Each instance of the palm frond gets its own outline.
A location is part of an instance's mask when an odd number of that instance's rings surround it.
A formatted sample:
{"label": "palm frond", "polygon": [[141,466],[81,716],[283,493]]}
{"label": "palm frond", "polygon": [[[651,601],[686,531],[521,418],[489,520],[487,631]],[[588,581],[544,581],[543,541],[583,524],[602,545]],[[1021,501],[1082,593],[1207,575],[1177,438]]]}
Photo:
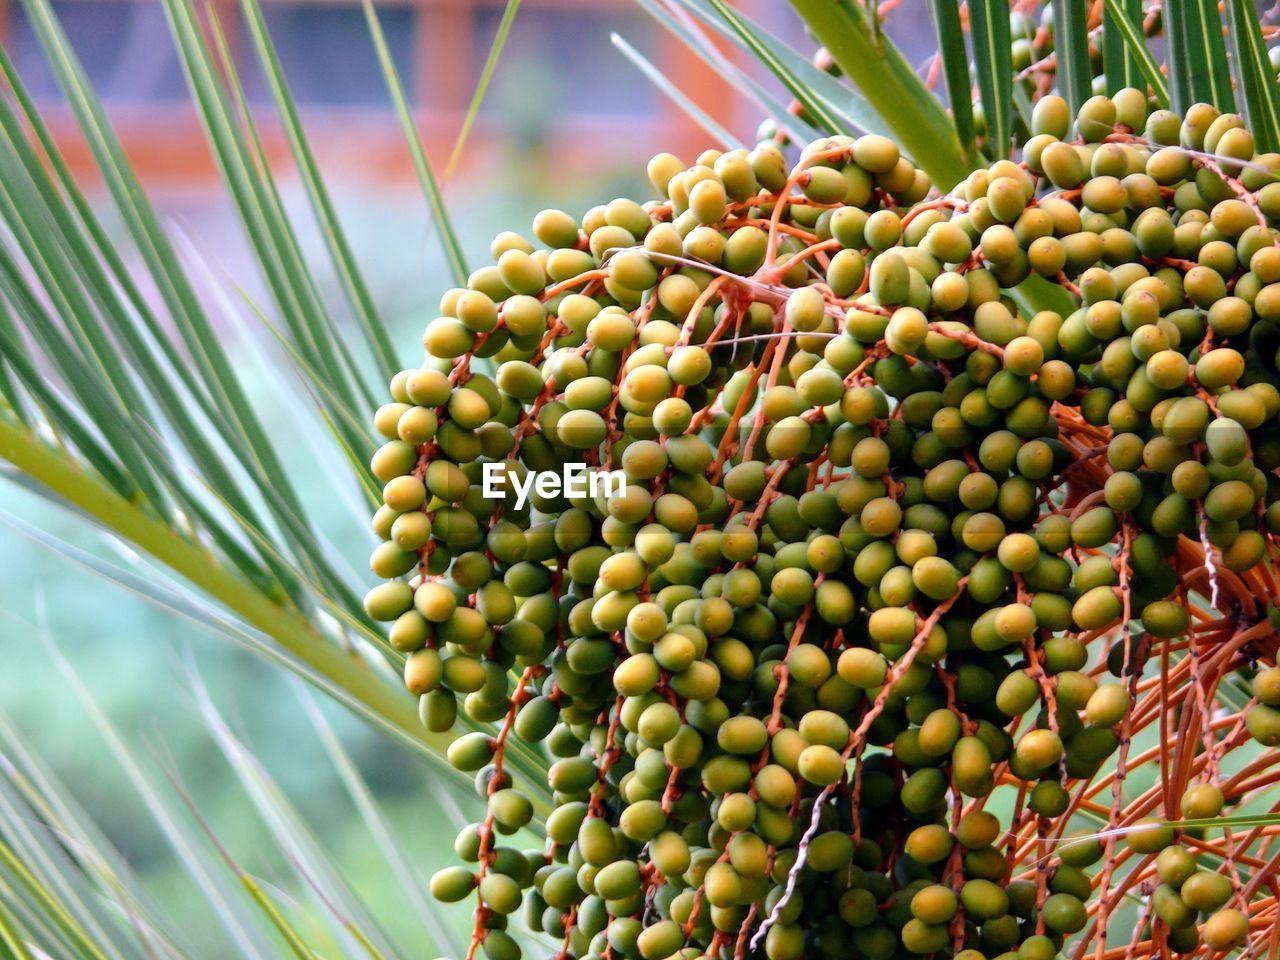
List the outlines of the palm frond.
{"label": "palm frond", "polygon": [[[1177,113],[1183,113],[1195,102],[1206,102],[1220,105],[1215,87],[1216,73],[1211,60],[1212,48],[1209,37],[1205,31],[1207,25],[1205,3],[1201,0],[1169,0],[1164,7],[1165,32],[1171,92],[1172,109]],[[1214,29],[1219,25],[1214,4]]]}
{"label": "palm frond", "polygon": [[[798,103],[807,122],[825,134],[851,134],[862,132],[890,135],[892,131],[887,121],[868,100],[835,77],[814,65],[811,59],[771,34],[765,27],[725,4],[716,5],[712,0],[667,0],[668,4],[679,3],[745,52],[759,60]],[[720,11],[728,11],[728,18]]]}
{"label": "palm frond", "polygon": [[[301,507],[260,417],[249,402],[244,388],[234,374],[234,367],[179,262],[173,248],[129,164],[120,143],[52,11],[47,0],[26,0],[29,17],[119,213],[139,252],[185,347],[187,364],[176,350],[169,351],[180,371],[189,373],[188,364],[195,364],[199,377],[186,380],[210,391],[203,409],[245,468],[254,473],[260,491],[270,488],[275,492],[279,507],[296,520],[301,518]],[[25,118],[35,126],[35,110],[28,96],[19,95]],[[157,325],[152,331],[158,340],[163,336]],[[105,261],[111,262],[110,254],[102,252]],[[110,245],[103,233],[102,245]],[[9,69],[11,82],[17,75]],[[52,142],[46,134],[41,141]]]}
{"label": "palm frond", "polygon": [[1082,0],[1058,0],[1053,5],[1054,33],[1057,56],[1056,61],[1059,93],[1063,96],[1073,113],[1089,97],[1092,76],[1087,27],[1088,5]]}
{"label": "palm frond", "polygon": [[715,143],[727,150],[737,149],[743,146],[735,136],[714,120],[675,84],[668,80],[661,70],[618,34],[614,33],[610,36],[613,46],[630,62],[661,92],[705,131]]}
{"label": "palm frond", "polygon": [[404,951],[394,947],[358,898],[349,888],[291,802],[260,762],[233,731],[213,702],[197,671],[192,666],[188,672],[202,719],[285,859],[298,877],[315,896],[319,913],[329,921],[330,931],[344,955],[357,953],[356,947],[368,947],[373,956],[405,955]]}
{"label": "palm frond", "polygon": [[400,367],[389,333],[379,312],[338,217],[306,135],[257,0],[240,0],[247,28],[270,89],[297,168],[300,174],[331,259],[383,380],[389,379]]}
{"label": "palm frond", "polygon": [[165,6],[189,86],[208,139],[272,297],[297,346],[326,378],[337,395],[350,406],[372,405],[372,394],[353,372],[331,316],[316,287],[314,278],[302,263],[297,235],[285,214],[273,175],[265,162],[257,132],[247,112],[235,73],[227,71],[227,89],[219,82],[215,54],[206,43],[190,0],[166,0]]}
{"label": "palm frond", "polygon": [[332,644],[294,610],[281,607],[260,592],[247,588],[241,579],[223,567],[206,549],[180,536],[168,526],[127,501],[25,431],[0,419],[0,455],[39,483],[160,562],[224,605],[338,688],[345,691],[370,712],[414,739],[431,738],[423,729],[410,702],[381,677],[359,655]]}
{"label": "palm frond", "polygon": [[959,0],[929,0],[929,7],[938,43],[938,54],[941,60],[952,118],[962,145],[971,154],[976,151],[976,134],[972,105],[972,85],[961,17]]}
{"label": "palm frond", "polygon": [[[355,590],[358,578],[330,559],[335,554],[302,504],[260,414],[219,336],[175,245],[150,206],[47,0],[30,0],[28,14],[127,231],[172,323],[163,323],[75,181],[13,64],[0,50],[0,64],[15,99],[0,101],[0,218],[7,231],[0,248],[0,334],[9,412],[0,412],[0,455],[49,496],[137,548],[199,592],[201,614],[209,614],[206,597],[229,612],[220,626],[251,646],[272,651],[295,670],[387,731],[438,755],[449,738],[427,734],[387,668],[401,662],[369,628]],[[365,426],[391,361],[386,335],[341,233],[260,16],[248,0],[246,14],[321,229],[358,319],[361,313],[375,379],[349,349],[302,256],[298,230],[287,216],[216,20],[208,43],[189,1],[169,0],[166,9],[192,94],[283,327],[286,353],[297,361],[293,372],[341,456],[325,473],[374,495],[366,461],[372,445]]]}
{"label": "palm frond", "polygon": [[708,4],[748,51],[769,68],[786,89],[800,104],[818,127],[828,133],[843,132],[843,126],[839,119],[823,100],[813,92],[810,85],[804,82],[775,50],[767,40],[764,32],[754,28],[746,19],[721,0],[708,0]]}
{"label": "palm frond", "polygon": [[1249,0],[1226,0],[1231,50],[1231,66],[1235,77],[1236,89],[1246,120],[1260,151],[1275,151],[1280,149],[1280,92],[1263,37],[1257,10]]}
{"label": "palm frond", "polygon": [[[383,921],[396,915],[388,903],[366,906],[344,878],[349,866],[324,848],[290,798],[215,705],[194,664],[187,670],[201,721],[234,773],[232,782],[259,813],[289,886],[251,872],[201,809],[201,800],[184,781],[181,761],[171,756],[164,741],[148,737],[145,750],[129,740],[53,640],[45,641],[73,703],[85,712],[92,738],[101,738],[108,758],[121,773],[209,909],[216,915],[220,955],[253,958],[280,955],[281,950],[298,957],[339,956],[386,958],[412,955],[394,946]],[[179,960],[206,955],[213,944],[196,942],[166,914],[148,887],[9,718],[0,713],[0,906],[7,932],[0,939],[12,951],[37,950],[32,956],[97,960],[143,957]],[[318,704],[298,685],[304,711],[297,728],[311,728],[369,831],[405,885],[403,892],[427,934],[443,950],[454,949],[447,925],[420,893],[421,883],[393,838],[397,828],[357,769],[339,732],[328,722]],[[431,803],[461,818],[456,801],[439,799]],[[19,621],[18,627],[33,637],[42,631]],[[107,776],[110,764],[99,767],[99,776]],[[254,861],[268,861],[258,849]]]}
{"label": "palm frond", "polygon": [[[413,915],[421,920],[425,932],[439,949],[446,949],[452,955],[462,952],[454,932],[450,930],[437,905],[424,895],[424,882],[419,872],[404,854],[393,833],[393,829],[378,805],[375,796],[327,719],[305,687],[298,685],[298,695],[308,719],[320,740],[379,852],[391,872]],[[464,824],[460,811],[448,805],[449,797],[447,791],[441,791],[438,799],[446,812],[455,811],[454,826],[460,830]]]}
{"label": "palm frond", "polygon": [[469,135],[508,38],[520,5],[520,0],[507,0],[474,92],[465,114],[462,125],[447,164],[445,174],[446,178],[452,174],[461,158]]}
{"label": "palm frond", "polygon": [[1012,74],[1011,37],[1006,5],[990,0],[974,0],[969,6],[975,68],[987,130],[987,152],[996,159],[1007,156],[1012,146]]}
{"label": "palm frond", "polygon": [[[1125,67],[1124,84],[1112,83],[1113,90],[1121,85],[1142,86],[1133,76],[1129,59],[1153,92],[1156,102],[1161,108],[1168,109],[1172,103],[1168,84],[1140,31],[1141,17],[1141,2],[1134,3],[1130,0],[1104,0],[1104,29],[1108,53],[1107,64],[1115,63],[1117,59],[1117,47],[1123,46]],[[1107,65],[1108,77],[1110,83],[1112,66]]]}
{"label": "palm frond", "polygon": [[969,173],[969,159],[961,146],[954,125],[940,103],[889,39],[873,28],[865,10],[851,3],[830,4],[819,0],[794,0],[793,5],[815,37],[825,48],[871,106],[879,113],[907,154],[945,191]]}
{"label": "palm frond", "polygon": [[417,174],[432,216],[439,232],[455,283],[460,286],[465,286],[469,270],[450,217],[446,209],[440,188],[416,129],[402,83],[389,49],[377,13],[371,0],[362,0],[363,8],[377,56]]}
{"label": "palm frond", "polygon": [[[235,898],[229,897],[222,878],[214,876],[207,865],[200,844],[180,824],[164,798],[107,713],[94,699],[84,682],[51,639],[46,644],[59,671],[76,700],[89,717],[94,728],[105,742],[111,756],[145,806],[151,818],[219,920],[219,926],[242,957],[264,957],[262,933]],[[101,845],[99,840],[86,837],[80,842],[83,849],[93,852]],[[53,803],[61,799],[60,791],[47,789],[42,793]],[[7,738],[12,744],[21,745],[21,738],[11,729],[7,729]],[[43,794],[33,792],[33,799],[38,799]]]}
{"label": "palm frond", "polygon": [[709,35],[679,0],[636,0],[641,9],[679,40],[718,74],[724,81],[750,99],[759,107],[763,118],[769,120],[785,135],[796,141],[817,139],[822,133],[808,122],[790,114],[784,103],[761,82],[734,63],[714,44]]}

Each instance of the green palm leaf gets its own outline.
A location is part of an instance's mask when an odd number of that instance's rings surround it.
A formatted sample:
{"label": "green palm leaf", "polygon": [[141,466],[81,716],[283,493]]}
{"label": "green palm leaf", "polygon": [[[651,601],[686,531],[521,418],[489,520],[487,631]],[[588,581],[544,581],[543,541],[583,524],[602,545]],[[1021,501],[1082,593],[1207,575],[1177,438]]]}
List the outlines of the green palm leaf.
{"label": "green palm leaf", "polygon": [[1111,63],[1117,60],[1116,46],[1122,46],[1124,52],[1125,72],[1125,84],[1115,84],[1115,88],[1124,85],[1141,87],[1141,81],[1134,77],[1130,67],[1134,66],[1151,89],[1159,106],[1166,109],[1170,107],[1170,94],[1168,84],[1145,41],[1139,28],[1141,21],[1141,0],[1104,0],[1104,28],[1106,40],[1108,78],[1110,82]]}
{"label": "green palm leaf", "polygon": [[1226,59],[1222,25],[1214,0],[1168,0],[1164,8],[1164,17],[1168,56],[1169,75],[1173,83],[1172,110],[1182,113],[1195,102],[1208,102],[1227,112],[1235,108]]}
{"label": "green palm leaf", "polygon": [[[873,28],[864,9],[846,0],[834,4],[821,0],[794,0],[793,5],[817,40],[825,46],[841,69],[849,76],[868,103],[880,114],[908,155],[945,191],[969,174],[969,161],[949,116],[890,40]],[[1006,42],[1004,49],[1007,58],[1009,48]]]}
{"label": "green palm leaf", "polygon": [[662,71],[616,33],[611,35],[611,44],[638,68],[651,83],[706,132],[714,141],[727,150],[737,149],[743,146],[735,136],[715,121],[676,85],[666,78]]}
{"label": "green palm leaf", "polygon": [[757,57],[804,110],[810,124],[824,133],[852,134],[861,131],[887,135],[891,133],[889,126],[867,100],[832,75],[814,65],[808,57],[774,37],[763,26],[729,7],[730,17],[723,17],[711,0],[678,0],[692,13],[753,57]]}
{"label": "green palm leaf", "polygon": [[1226,0],[1231,48],[1231,65],[1236,81],[1236,89],[1248,125],[1253,134],[1259,151],[1273,152],[1280,149],[1280,92],[1263,37],[1257,10],[1249,0]]}
{"label": "green palm leaf", "polygon": [[[369,785],[362,776],[331,725],[305,687],[299,686],[299,697],[309,719],[368,831],[396,880],[397,885],[411,908],[413,915],[421,919],[426,933],[439,948],[447,948],[451,955],[463,952],[454,933],[424,891],[424,884],[418,872],[404,854]],[[446,796],[442,793],[440,800],[444,806]]]}
{"label": "green palm leaf", "polygon": [[1091,72],[1087,23],[1088,9],[1084,0],[1057,0],[1053,5],[1054,33],[1057,56],[1057,79],[1059,92],[1066,100],[1072,112],[1076,112],[1090,94]]}
{"label": "green palm leaf", "polygon": [[[412,740],[432,740],[421,725],[410,701],[375,674],[359,657],[330,643],[294,611],[280,607],[218,564],[205,549],[187,540],[41,444],[37,438],[0,419],[0,455],[54,493],[175,571],[258,629],[333,685],[347,692],[366,712]],[[444,741],[438,738],[436,749],[441,749]]]}
{"label": "green palm leaf", "polygon": [[333,263],[383,378],[388,378],[400,368],[389,334],[378,312],[335,211],[305,134],[257,0],[240,0],[248,30],[269,85],[298,169]]}
{"label": "green palm leaf", "polygon": [[451,176],[461,158],[467,139],[506,43],[520,5],[520,0],[507,0],[502,17],[498,25],[472,99],[464,116],[464,120],[446,167],[445,177]]}
{"label": "green palm leaf", "polygon": [[934,26],[953,120],[961,143],[972,155],[976,150],[976,134],[972,106],[972,84],[958,0],[929,0],[929,7]]}
{"label": "green palm leaf", "polygon": [[1011,147],[1012,127],[1012,65],[1010,28],[1006,5],[992,0],[973,0],[969,6],[971,30],[975,67],[987,129],[987,153],[998,159],[1007,156]]}
{"label": "green palm leaf", "polygon": [[440,190],[413,121],[403,87],[385,39],[378,16],[371,0],[361,0],[376,53],[417,174],[442,241],[455,284],[465,286],[469,271]]}
{"label": "green palm leaf", "polygon": [[821,134],[819,130],[804,120],[790,114],[785,104],[762,82],[736,65],[714,45],[709,36],[698,24],[690,12],[673,3],[670,9],[655,0],[636,0],[641,9],[686,46],[694,56],[698,56],[732,88],[739,91],[759,108],[764,118],[773,122],[776,127],[794,140],[816,140]]}
{"label": "green palm leaf", "polygon": [[708,0],[709,5],[749,51],[770,69],[791,95],[795,97],[818,127],[829,133],[843,132],[843,126],[833,111],[791,69],[766,41],[758,30],[754,29],[746,20],[722,0]]}
{"label": "green palm leaf", "polygon": [[24,0],[33,28],[49,60],[121,216],[180,335],[191,361],[196,364],[202,385],[210,390],[210,419],[224,434],[224,438],[246,468],[254,472],[264,495],[268,486],[295,521],[301,518],[300,502],[285,478],[285,473],[266,431],[235,376],[232,365],[177,258],[124,155],[121,146],[46,0]]}

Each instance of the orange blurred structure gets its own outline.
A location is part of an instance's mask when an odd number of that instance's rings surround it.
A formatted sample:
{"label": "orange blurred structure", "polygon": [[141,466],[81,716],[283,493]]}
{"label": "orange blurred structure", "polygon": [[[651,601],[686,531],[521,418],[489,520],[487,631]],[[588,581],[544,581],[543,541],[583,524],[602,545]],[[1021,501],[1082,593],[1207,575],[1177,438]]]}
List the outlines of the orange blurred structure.
{"label": "orange blurred structure", "polygon": [[[759,111],[630,0],[524,0],[468,144],[467,157],[485,156],[485,149],[499,145],[510,156],[533,141],[566,172],[626,155],[631,160],[655,142],[692,156],[712,141],[611,44],[610,33],[622,35],[717,121],[737,132],[750,133]],[[160,0],[55,0],[54,6],[142,177],[151,184],[198,187],[217,175],[192,105]],[[413,172],[385,90],[359,0],[262,0],[265,17],[317,153],[355,161],[360,175],[380,180],[412,178]],[[505,6],[504,0],[377,0],[381,21],[432,161],[442,170],[457,136]],[[19,3],[0,0],[0,39],[52,123],[75,169],[88,172],[92,164],[68,112],[57,108],[60,92]],[[261,117],[268,153],[282,158],[288,150],[273,120],[273,104],[235,0],[212,0],[248,96]],[[762,19],[768,16],[767,0],[739,4]],[[733,46],[720,39],[718,47],[733,57]]]}

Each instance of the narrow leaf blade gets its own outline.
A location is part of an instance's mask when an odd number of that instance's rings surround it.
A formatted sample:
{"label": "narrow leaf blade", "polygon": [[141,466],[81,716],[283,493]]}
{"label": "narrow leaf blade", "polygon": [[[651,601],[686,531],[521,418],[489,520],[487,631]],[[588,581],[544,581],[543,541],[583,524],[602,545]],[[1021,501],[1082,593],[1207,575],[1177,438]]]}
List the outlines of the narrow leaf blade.
{"label": "narrow leaf blade", "polygon": [[829,107],[813,94],[808,86],[777,56],[757,30],[722,0],[708,0],[709,4],[737,36],[750,52],[764,63],[820,127],[829,133],[844,132],[841,124]]}
{"label": "narrow leaf blade", "polygon": [[[779,41],[760,25],[744,15],[733,10],[734,15],[750,33],[756,44],[751,44],[718,14],[711,0],[668,0],[679,3],[754,57],[757,43],[776,63],[766,61],[766,65],[805,109],[810,109],[803,95],[812,95],[823,111],[839,124],[834,133],[853,134],[864,131],[892,136],[892,131],[886,121],[867,99],[830,74],[814,65],[809,57]],[[807,117],[811,124],[817,124],[815,117]],[[799,93],[792,89],[793,84],[798,85]]]}
{"label": "narrow leaf blade", "polygon": [[612,44],[629,61],[661,92],[723,147],[729,150],[738,149],[744,146],[735,136],[719,124],[664,75],[662,71],[619,35],[615,33],[610,35]]}
{"label": "narrow leaf blade", "polygon": [[[870,104],[889,125],[908,156],[927,173],[938,187],[947,191],[966,176],[970,169],[969,157],[961,144],[954,123],[936,98],[889,39],[873,29],[866,12],[850,2],[832,3],[828,0],[793,0],[793,5],[820,44],[824,46]],[[1003,57],[1011,59],[1007,35]],[[1006,4],[1004,19],[1006,36],[1009,21]],[[1011,84],[1011,72],[1005,71],[1006,86]],[[1006,98],[1006,112],[1011,96]]]}
{"label": "narrow leaf blade", "polygon": [[464,120],[446,167],[445,178],[450,177],[456,168],[468,137],[503,50],[520,5],[520,0],[508,0],[498,26],[474,93],[465,115]]}
{"label": "narrow leaf blade", "polygon": [[388,378],[399,368],[389,333],[361,273],[335,210],[300,120],[295,102],[286,83],[276,50],[270,38],[258,0],[241,0],[245,21],[273,95],[284,130],[330,255],[370,349],[382,373]]}
{"label": "narrow leaf blade", "polygon": [[1223,25],[1219,12],[1217,0],[1195,0],[1193,7],[1199,30],[1199,34],[1203,39],[1208,68],[1210,101],[1223,112],[1235,111],[1236,104],[1228,62]]}
{"label": "narrow leaf blade", "polygon": [[1059,93],[1066,99],[1071,113],[1075,114],[1090,94],[1091,70],[1087,24],[1087,7],[1084,0],[1056,0],[1053,5],[1054,32],[1056,52],[1057,76]]}
{"label": "narrow leaf blade", "polygon": [[1163,13],[1165,30],[1167,67],[1171,85],[1171,109],[1181,116],[1199,97],[1196,80],[1192,69],[1191,54],[1188,45],[1186,9],[1189,0],[1166,0]]}
{"label": "narrow leaf blade", "polygon": [[688,13],[674,0],[665,5],[654,0],[636,0],[641,9],[667,30],[707,64],[727,83],[744,92],[759,108],[766,118],[773,121],[781,131],[794,140],[810,141],[819,138],[821,132],[809,123],[790,114],[787,107],[760,82],[741,69],[716,47]]}
{"label": "narrow leaf blade", "polygon": [[1012,61],[1010,27],[1007,3],[999,3],[994,0],[973,0],[969,5],[971,31],[975,65],[987,129],[987,152],[994,158],[1004,158],[1009,154],[1012,132]]}
{"label": "narrow leaf blade", "polygon": [[976,151],[976,132],[972,108],[972,84],[958,0],[929,0],[929,7],[938,42],[938,47],[953,120],[961,143],[971,152]]}
{"label": "narrow leaf blade", "polygon": [[1280,148],[1280,93],[1268,54],[1256,8],[1250,0],[1226,0],[1231,50],[1231,65],[1236,76],[1237,89],[1247,124],[1253,135],[1259,152],[1273,152]]}
{"label": "narrow leaf blade", "polygon": [[369,30],[385,80],[404,134],[415,168],[442,241],[454,281],[459,286],[466,286],[469,271],[460,244],[448,213],[436,178],[429,163],[412,117],[402,83],[388,47],[378,16],[371,0],[363,0],[363,6]]}
{"label": "narrow leaf blade", "polygon": [[1215,0],[1166,0],[1165,19],[1170,74],[1181,89],[1182,102],[1172,108],[1181,114],[1194,102],[1208,102],[1225,112],[1235,110],[1227,64],[1222,26]]}
{"label": "narrow leaf blade", "polygon": [[[1117,37],[1133,61],[1142,78],[1150,87],[1160,107],[1170,108],[1171,96],[1169,85],[1150,51],[1140,30],[1140,0],[1104,0],[1104,30],[1108,36]],[[1173,35],[1168,36],[1168,48],[1172,58],[1174,50]],[[1126,73],[1127,81],[1130,85],[1140,85],[1139,80]],[[1169,72],[1173,74],[1173,64],[1171,59]],[[1133,9],[1135,1],[1139,8],[1136,13]]]}

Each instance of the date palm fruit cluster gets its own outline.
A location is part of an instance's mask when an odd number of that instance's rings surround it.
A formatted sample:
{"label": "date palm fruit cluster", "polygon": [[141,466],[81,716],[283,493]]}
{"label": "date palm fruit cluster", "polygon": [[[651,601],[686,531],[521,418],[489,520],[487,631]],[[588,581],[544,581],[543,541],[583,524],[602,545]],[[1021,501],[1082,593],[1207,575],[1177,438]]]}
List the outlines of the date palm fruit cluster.
{"label": "date palm fruit cluster", "polygon": [[[460,862],[433,876],[436,897],[477,902],[470,956],[518,958],[517,919],[558,958],[900,958],[919,955],[1036,960],[1104,948],[1118,911],[1145,954],[1232,951],[1276,923],[1257,836],[1176,827],[1168,820],[1215,817],[1270,785],[1280,737],[1280,680],[1267,599],[1280,512],[1277,354],[1280,344],[1280,156],[1258,155],[1241,119],[1200,104],[1179,118],[1130,90],[1089,100],[1074,119],[1056,96],[1039,100],[1023,164],[1001,160],[930,200],[930,181],[884,137],[833,137],[809,145],[791,168],[776,145],[701,155],[692,167],[662,153],[648,167],[659,201],[612,200],[577,219],[556,210],[537,215],[530,239],[508,232],[493,240],[494,263],[448,294],[425,333],[426,363],[396,375],[376,426],[386,440],[371,464],[384,489],[369,615],[387,623],[429,728],[469,727],[448,753],[487,799],[487,817],[457,837]],[[514,497],[516,480],[575,461],[627,474],[616,495]],[[543,752],[552,806],[539,850],[504,845],[535,813],[509,768],[510,750]],[[1132,752],[1156,730],[1168,760],[1156,787],[1123,789],[1125,769],[1161,762]],[[504,497],[484,496],[484,465],[500,464]],[[1256,758],[1243,772],[1225,761],[1241,745]],[[1215,697],[1252,681],[1237,708]]]}

